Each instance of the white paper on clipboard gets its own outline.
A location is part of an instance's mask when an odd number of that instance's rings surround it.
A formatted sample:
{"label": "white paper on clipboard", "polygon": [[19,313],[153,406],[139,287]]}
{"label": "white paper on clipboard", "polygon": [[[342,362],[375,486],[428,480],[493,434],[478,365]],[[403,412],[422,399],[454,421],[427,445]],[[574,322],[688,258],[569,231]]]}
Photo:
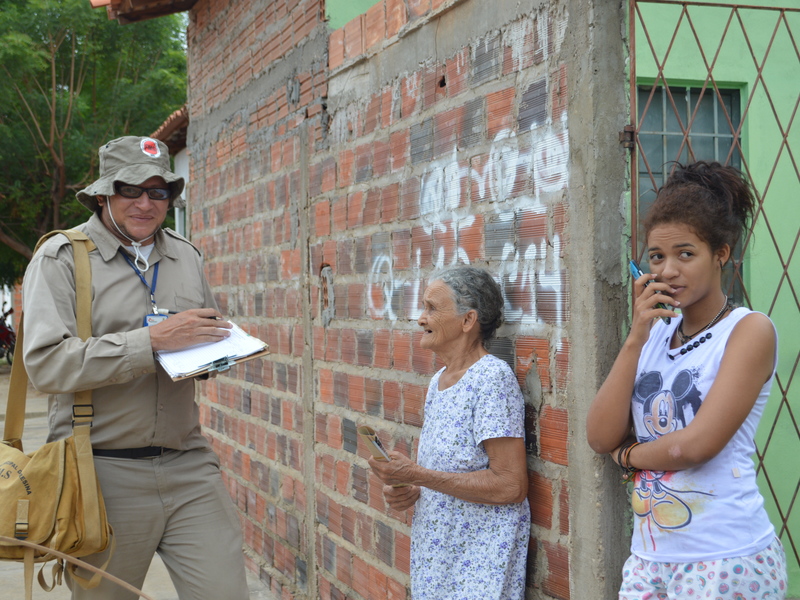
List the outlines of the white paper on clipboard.
{"label": "white paper on clipboard", "polygon": [[156,358],[173,380],[196,376],[217,368],[215,364],[219,365],[225,362],[228,366],[256,355],[262,355],[268,351],[268,344],[248,334],[235,324],[230,321],[232,327],[230,336],[220,341],[203,344],[176,351],[156,351]]}

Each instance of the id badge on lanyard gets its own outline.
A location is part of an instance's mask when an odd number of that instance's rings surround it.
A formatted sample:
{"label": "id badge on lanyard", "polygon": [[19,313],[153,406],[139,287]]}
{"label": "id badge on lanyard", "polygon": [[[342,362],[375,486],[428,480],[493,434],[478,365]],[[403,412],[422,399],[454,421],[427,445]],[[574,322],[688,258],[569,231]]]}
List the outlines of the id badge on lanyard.
{"label": "id badge on lanyard", "polygon": [[157,313],[146,314],[144,318],[143,326],[146,327],[159,323],[167,319],[168,315]]}
{"label": "id badge on lanyard", "polygon": [[159,323],[168,318],[168,315],[162,313],[158,308],[155,301],[155,292],[157,284],[158,272],[160,263],[156,263],[153,268],[153,278],[152,285],[149,285],[141,271],[133,264],[128,256],[123,251],[122,256],[131,267],[149,291],[152,308],[152,312],[144,316],[143,323],[143,327],[148,327]]}

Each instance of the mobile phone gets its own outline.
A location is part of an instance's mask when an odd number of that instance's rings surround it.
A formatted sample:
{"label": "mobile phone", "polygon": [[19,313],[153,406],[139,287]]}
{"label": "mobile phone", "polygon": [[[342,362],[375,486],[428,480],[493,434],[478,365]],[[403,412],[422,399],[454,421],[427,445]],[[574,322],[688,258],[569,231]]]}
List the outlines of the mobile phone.
{"label": "mobile phone", "polygon": [[364,425],[357,427],[357,432],[366,445],[368,449],[374,458],[379,461],[390,461],[391,459],[383,447],[376,433],[371,427]]}
{"label": "mobile phone", "polygon": [[[637,279],[643,275],[643,273],[635,260],[630,260],[629,265],[630,271],[634,279]],[[664,303],[660,302],[656,304],[656,308],[668,310],[673,310]],[[668,317],[661,317],[666,324],[670,324],[672,318]],[[649,280],[645,285],[646,286],[650,284]]]}

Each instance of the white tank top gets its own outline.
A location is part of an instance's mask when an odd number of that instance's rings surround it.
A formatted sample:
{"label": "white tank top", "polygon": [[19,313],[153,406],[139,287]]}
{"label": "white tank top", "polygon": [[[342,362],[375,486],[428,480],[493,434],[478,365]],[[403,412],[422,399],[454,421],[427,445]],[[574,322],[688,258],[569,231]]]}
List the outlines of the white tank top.
{"label": "white tank top", "polygon": [[[632,552],[644,559],[662,562],[692,562],[750,555],[764,549],[774,538],[774,529],[763,507],[764,501],[758,490],[752,455],[755,450],[754,436],[772,385],[774,374],[762,388],[753,408],[741,427],[718,455],[700,467],[674,472],[643,471],[637,474],[632,499],[634,518]],[[653,327],[640,357],[632,404],[632,413],[636,434],[640,442],[652,441],[670,432],[686,427],[695,416],[715,379],[730,334],[736,324],[752,311],[739,307],[704,334],[696,337],[697,346],[682,356],[679,349],[670,350],[669,342],[681,318],[673,319],[669,326],[660,320]]]}

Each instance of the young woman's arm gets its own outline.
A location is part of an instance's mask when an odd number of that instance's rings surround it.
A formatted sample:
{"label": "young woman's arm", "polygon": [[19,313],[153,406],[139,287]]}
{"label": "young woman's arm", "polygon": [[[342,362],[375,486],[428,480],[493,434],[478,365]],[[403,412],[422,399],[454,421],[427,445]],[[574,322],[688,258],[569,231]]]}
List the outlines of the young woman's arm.
{"label": "young woman's arm", "polygon": [[[629,465],[640,469],[667,471],[681,470],[701,465],[715,457],[732,438],[744,422],[754,405],[761,389],[774,370],[776,342],[775,330],[770,320],[764,314],[754,313],[743,318],[734,328],[729,339],[716,378],[695,417],[685,428],[665,435],[657,440],[639,445],[632,449],[628,457]],[[611,454],[616,461],[616,452]]]}
{"label": "young woman's arm", "polygon": [[586,427],[588,443],[596,453],[604,454],[612,452],[627,438],[631,430],[631,401],[639,358],[643,347],[647,341],[653,321],[657,317],[677,317],[676,313],[670,310],[659,309],[654,306],[659,302],[675,306],[680,304],[662,292],[674,291],[668,284],[653,282],[646,287],[645,284],[652,281],[655,275],[651,274],[644,274],[634,282],[634,291],[636,295],[631,330],[608,376],[593,400],[588,413]]}

